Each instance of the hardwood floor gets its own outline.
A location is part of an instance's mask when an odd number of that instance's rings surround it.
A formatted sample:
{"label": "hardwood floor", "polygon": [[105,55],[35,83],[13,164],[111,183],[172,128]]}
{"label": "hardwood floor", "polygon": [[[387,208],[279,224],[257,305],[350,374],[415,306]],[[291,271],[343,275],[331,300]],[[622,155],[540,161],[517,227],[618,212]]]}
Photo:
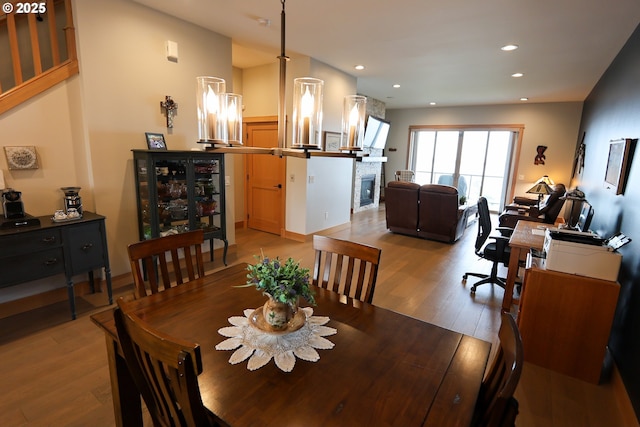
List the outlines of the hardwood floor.
{"label": "hardwood floor", "polygon": [[[0,426],[114,426],[104,336],[91,322],[88,315],[105,309],[106,297],[103,293],[77,298],[78,320],[68,321],[68,304],[63,302],[0,320],[0,396]],[[500,288],[487,285],[479,287],[475,297],[468,290],[474,278],[465,285],[460,280],[465,271],[489,272],[489,262],[478,259],[473,252],[477,225],[471,225],[461,240],[452,245],[392,234],[386,231],[383,207],[379,210],[361,212],[355,215],[350,228],[324,234],[382,247],[382,254],[374,304],[456,331],[494,342],[499,325],[499,313],[503,292]],[[520,403],[520,413],[516,423],[518,427],[541,426],[624,426],[611,386],[606,384],[595,386],[526,363],[516,395]],[[252,230],[237,230],[237,248],[229,254],[228,263],[253,262],[253,256],[263,250],[267,256],[294,257],[311,269],[313,262],[313,251],[310,242],[300,243]],[[130,294],[133,290],[132,284],[115,289],[116,296]],[[208,265],[208,272],[223,267],[219,259]]]}

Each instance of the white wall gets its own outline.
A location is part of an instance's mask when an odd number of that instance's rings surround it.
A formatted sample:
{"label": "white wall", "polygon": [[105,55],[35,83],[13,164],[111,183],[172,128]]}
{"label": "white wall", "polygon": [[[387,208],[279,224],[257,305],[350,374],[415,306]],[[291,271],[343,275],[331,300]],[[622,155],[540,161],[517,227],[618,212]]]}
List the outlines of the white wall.
{"label": "white wall", "polygon": [[[212,75],[225,78],[232,91],[231,42],[228,38],[126,0],[75,0],[73,5],[80,73],[0,116],[1,145],[35,145],[39,158],[39,170],[8,171],[4,155],[0,155],[0,167],[3,171],[6,186],[22,191],[26,213],[38,216],[51,214],[63,204],[62,186],[79,186],[84,208],[105,215],[112,274],[117,275],[129,272],[125,246],[138,240],[131,148],[146,148],[144,131],[164,133],[170,150],[198,148],[195,106],[195,76]],[[0,302],[54,287],[64,286],[64,280],[49,279],[22,286],[3,289],[0,293]],[[170,95],[179,104],[173,130],[169,131],[159,106],[165,95]],[[227,195],[228,235],[230,243],[235,243],[233,223],[233,190]],[[165,56],[165,40],[178,42],[179,58],[177,63],[169,62]],[[233,162],[227,162],[227,175],[233,176]]]}
{"label": "white wall", "polygon": [[[285,229],[290,232],[306,235],[324,229],[348,223],[350,219],[351,185],[353,170],[353,160],[317,159],[304,160],[295,158],[287,158],[286,167],[287,184],[286,189]],[[292,107],[293,79],[300,77],[313,77],[324,80],[323,109],[323,130],[340,132],[343,100],[346,95],[356,94],[356,78],[323,63],[304,56],[292,56],[291,61],[287,63],[286,97],[286,113],[289,119],[292,115]],[[242,116],[249,117],[278,116],[279,63],[275,63],[243,70],[242,80],[243,98],[246,108]],[[237,168],[242,167],[242,159],[236,155],[235,163]],[[236,190],[236,199],[242,196],[243,192],[238,186]],[[291,126],[287,128],[287,141],[291,140]],[[314,184],[309,183],[309,176],[314,176]],[[244,213],[235,212],[238,217],[245,217]],[[344,169],[346,164],[350,166],[348,172]],[[289,180],[293,174],[294,181]]]}
{"label": "white wall", "polygon": [[[89,154],[96,212],[107,216],[107,231],[112,272],[117,275],[129,271],[125,247],[138,239],[133,170],[131,148],[146,148],[144,132],[164,133],[169,149],[197,149],[196,95],[196,76],[209,75],[224,78],[227,82],[227,90],[232,92],[231,42],[228,38],[129,1],[119,0],[82,0],[74,3],[80,65],[81,100],[84,110],[84,144]],[[161,114],[160,103],[169,94],[178,105],[178,113],[174,120],[174,129],[166,129],[165,116]],[[227,200],[228,236],[231,244],[235,242],[233,223],[233,191],[229,191]],[[177,42],[179,54],[178,62],[167,61],[165,54],[165,43],[168,39]],[[226,174],[233,177],[233,162],[228,162]]]}
{"label": "white wall", "polygon": [[[524,124],[524,129],[522,145],[518,162],[517,174],[524,177],[516,181],[515,195],[525,195],[525,191],[541,176],[548,175],[557,183],[564,183],[568,188],[570,181],[582,109],[582,102],[570,102],[568,103],[524,104],[437,108],[397,109],[387,109],[386,119],[391,122],[390,132],[385,151],[388,161],[385,167],[386,181],[393,180],[393,175],[396,170],[406,169],[408,160],[409,126],[416,125],[491,125]],[[534,159],[537,153],[535,148],[539,145],[548,146],[545,165],[534,165]]]}
{"label": "white wall", "polygon": [[350,222],[351,194],[353,167],[354,160],[346,158],[313,157],[309,159],[287,158],[286,230],[301,235],[309,235],[322,230],[345,224]]}

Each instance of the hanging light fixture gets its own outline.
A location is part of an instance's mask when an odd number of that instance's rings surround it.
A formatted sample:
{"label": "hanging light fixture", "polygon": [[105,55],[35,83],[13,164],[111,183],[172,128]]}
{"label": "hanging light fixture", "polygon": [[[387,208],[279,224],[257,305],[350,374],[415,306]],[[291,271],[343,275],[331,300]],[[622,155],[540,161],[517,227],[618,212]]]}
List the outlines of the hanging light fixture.
{"label": "hanging light fixture", "polygon": [[294,82],[293,105],[293,119],[292,148],[315,149],[321,149],[323,88],[324,82],[318,79],[307,77],[302,78],[296,78]]}
{"label": "hanging light fixture", "polygon": [[363,146],[364,129],[366,106],[366,97],[355,95],[349,95],[344,98],[342,120],[341,146],[340,149],[346,151],[358,151],[362,150]]}
{"label": "hanging light fixture", "polygon": [[227,143],[230,145],[242,145],[242,95],[231,93],[225,93],[221,95],[221,108],[223,112],[223,121],[226,125]]}
{"label": "hanging light fixture", "polygon": [[[236,145],[242,145],[241,134],[242,117],[241,96],[237,94],[235,104],[229,94],[225,93],[224,80],[220,79],[222,86],[215,86],[206,79],[217,79],[212,77],[198,77],[198,106],[199,142],[211,144],[206,149],[214,149],[230,153],[262,154],[308,158],[313,155],[334,157],[338,154],[342,157],[355,157],[354,153],[326,153],[322,152],[323,87],[324,81],[308,77],[294,79],[292,139],[289,149],[287,149],[286,136],[287,123],[286,116],[286,64],[290,59],[285,52],[286,17],[285,8],[285,0],[281,0],[281,51],[278,57],[280,61],[278,111],[278,147],[271,148],[253,147],[232,147]],[[352,135],[352,145],[347,149],[355,151],[357,146],[362,147],[362,139],[364,115],[355,127],[356,131]],[[207,101],[207,94],[211,94],[211,102]],[[217,104],[213,100],[215,96],[219,99]],[[358,118],[361,109],[357,106]],[[215,110],[214,105],[218,105],[218,110]]]}
{"label": "hanging light fixture", "polygon": [[285,148],[286,144],[286,117],[285,112],[286,108],[286,64],[289,59],[285,53],[285,26],[286,22],[285,5],[285,0],[281,0],[282,7],[281,14],[281,52],[279,57],[279,62],[280,66],[279,71],[279,89],[278,112],[278,147],[281,149]]}
{"label": "hanging light fixture", "polygon": [[198,142],[203,143],[226,143],[226,136],[227,130],[222,120],[220,105],[220,96],[225,92],[226,88],[225,80],[220,78],[207,76],[200,76],[196,78],[197,80],[197,94]]}

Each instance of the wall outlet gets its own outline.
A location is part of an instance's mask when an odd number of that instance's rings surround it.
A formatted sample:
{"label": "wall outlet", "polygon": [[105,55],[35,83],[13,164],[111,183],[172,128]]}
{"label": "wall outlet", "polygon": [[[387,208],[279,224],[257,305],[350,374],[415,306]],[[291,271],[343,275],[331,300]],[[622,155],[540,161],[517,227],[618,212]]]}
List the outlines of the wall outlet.
{"label": "wall outlet", "polygon": [[230,186],[230,176],[225,176],[225,186]]}
{"label": "wall outlet", "polygon": [[313,184],[314,182],[315,176],[311,175],[308,178],[309,184]]}
{"label": "wall outlet", "polygon": [[328,220],[329,216],[329,213],[328,212],[324,212],[324,219],[327,220]]}
{"label": "wall outlet", "polygon": [[290,174],[289,181],[293,183],[294,181],[295,183],[295,174]]}

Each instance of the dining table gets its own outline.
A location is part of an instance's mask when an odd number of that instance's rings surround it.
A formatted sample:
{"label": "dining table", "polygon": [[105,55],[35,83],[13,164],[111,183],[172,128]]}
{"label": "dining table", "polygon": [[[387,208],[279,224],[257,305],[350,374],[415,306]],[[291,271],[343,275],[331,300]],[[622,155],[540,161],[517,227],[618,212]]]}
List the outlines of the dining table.
{"label": "dining table", "polygon": [[[314,287],[316,305],[311,307],[314,315],[329,319],[325,326],[334,329],[335,333],[325,338],[334,344],[332,348],[318,350],[319,359],[311,362],[299,358],[289,373],[284,371],[272,361],[254,370],[248,369],[246,362],[230,364],[231,352],[215,348],[226,339],[219,331],[230,326],[229,320],[264,304],[266,298],[253,287],[243,287],[247,280],[247,264],[241,263],[211,273],[199,279],[129,302],[135,314],[153,327],[167,334],[198,343],[201,349],[203,370],[198,379],[203,404],[230,426],[368,426],[467,426],[471,424],[477,399],[491,350],[489,342],[441,327],[321,288]],[[115,416],[117,426],[142,426],[141,398],[130,375],[120,349],[113,315],[115,307],[90,316],[92,320],[105,334]]]}

